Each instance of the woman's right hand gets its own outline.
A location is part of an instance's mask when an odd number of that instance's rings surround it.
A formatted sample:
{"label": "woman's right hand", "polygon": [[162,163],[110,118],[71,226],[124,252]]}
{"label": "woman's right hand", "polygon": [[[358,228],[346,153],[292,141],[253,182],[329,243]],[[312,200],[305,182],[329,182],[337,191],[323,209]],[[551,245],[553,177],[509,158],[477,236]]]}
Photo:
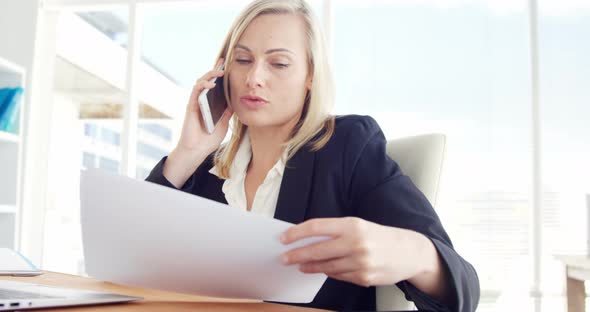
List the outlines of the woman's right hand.
{"label": "woman's right hand", "polygon": [[[227,132],[232,111],[229,105],[211,135],[206,131],[202,119],[198,98],[202,91],[206,89],[212,89],[217,84],[209,82],[212,78],[224,76],[224,71],[211,70],[198,80],[193,87],[187,106],[180,138],[175,148],[168,157],[164,167],[164,176],[173,184],[178,188],[183,185],[205,158],[219,147]],[[224,60],[219,60],[215,68],[219,67]]]}
{"label": "woman's right hand", "polygon": [[[199,95],[206,89],[210,89],[214,88],[216,84],[209,81],[213,78],[218,78],[224,76],[224,71],[211,70],[198,80],[193,87],[186,111],[182,130],[180,138],[176,148],[190,154],[201,153],[209,154],[216,150],[223,140],[227,132],[232,111],[229,105],[221,119],[216,126],[212,135],[205,130],[198,100]],[[223,60],[219,60],[215,68],[219,67]]]}

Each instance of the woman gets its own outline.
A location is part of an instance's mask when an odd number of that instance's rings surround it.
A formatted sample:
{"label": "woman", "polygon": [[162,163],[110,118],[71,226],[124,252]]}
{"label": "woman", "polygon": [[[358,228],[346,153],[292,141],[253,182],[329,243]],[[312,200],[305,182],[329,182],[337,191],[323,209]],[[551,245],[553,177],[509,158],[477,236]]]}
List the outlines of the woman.
{"label": "woman", "polygon": [[[210,71],[195,83],[188,105],[180,139],[175,149],[154,168],[147,180],[244,209],[296,224],[283,234],[281,240],[285,245],[310,236],[328,236],[332,239],[289,251],[282,256],[284,265],[296,265],[305,273],[325,273],[329,277],[312,302],[304,306],[338,310],[375,310],[375,285],[397,284],[420,309],[443,311],[475,311],[479,298],[479,283],[474,268],[454,251],[450,240],[429,202],[385,152],[386,139],[373,118],[362,116],[345,116],[336,118],[330,115],[332,104],[332,83],[322,36],[308,5],[303,0],[257,0],[246,8],[231,28],[219,56],[219,64],[224,61],[225,71]],[[230,106],[210,136],[202,125],[197,97],[204,90],[216,86],[209,79],[223,76],[225,80],[225,96]],[[232,114],[234,127],[229,143],[222,145]]]}

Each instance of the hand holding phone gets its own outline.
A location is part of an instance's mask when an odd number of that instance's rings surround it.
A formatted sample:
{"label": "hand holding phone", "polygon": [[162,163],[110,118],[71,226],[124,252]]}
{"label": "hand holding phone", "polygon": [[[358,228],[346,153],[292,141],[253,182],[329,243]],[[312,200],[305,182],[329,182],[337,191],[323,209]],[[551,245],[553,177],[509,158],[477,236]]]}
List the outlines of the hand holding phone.
{"label": "hand holding phone", "polygon": [[[208,81],[216,84],[214,88],[210,89],[206,89],[202,91],[198,98],[199,105],[205,128],[208,133],[212,134],[217,124],[222,117],[227,107],[227,103],[224,92],[224,77],[214,77]],[[215,70],[220,71],[224,69],[223,63]]]}
{"label": "hand holding phone", "polygon": [[[224,73],[221,71],[211,70],[197,80],[193,88],[188,102],[181,133],[179,140],[175,148],[169,155],[165,163],[163,171],[164,176],[175,186],[180,187],[186,182],[189,177],[198,167],[206,157],[218,149],[226,135],[229,127],[229,121],[232,115],[231,108],[225,104],[225,98],[223,95],[223,83],[221,79],[215,84],[210,81],[215,81],[214,77],[222,77]],[[210,93],[213,95],[215,90],[219,90],[223,100],[221,103],[214,100],[201,101],[200,95]],[[219,113],[211,107],[213,103],[220,103],[223,110]],[[223,59],[219,59],[216,68],[222,68]],[[206,129],[205,120],[210,120],[210,125],[209,130]],[[203,105],[207,105],[208,110],[206,114],[202,112]],[[205,93],[207,89],[212,89]],[[222,116],[215,118],[213,116]]]}

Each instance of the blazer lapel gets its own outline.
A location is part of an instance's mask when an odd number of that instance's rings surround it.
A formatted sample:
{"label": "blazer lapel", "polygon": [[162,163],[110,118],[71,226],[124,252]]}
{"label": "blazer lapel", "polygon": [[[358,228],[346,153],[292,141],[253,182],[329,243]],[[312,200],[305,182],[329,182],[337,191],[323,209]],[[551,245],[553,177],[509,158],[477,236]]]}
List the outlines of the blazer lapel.
{"label": "blazer lapel", "polygon": [[308,151],[306,147],[302,147],[287,163],[285,168],[277,202],[274,218],[296,224],[303,222],[308,208],[309,199],[312,183],[313,172],[315,157],[315,153]]}

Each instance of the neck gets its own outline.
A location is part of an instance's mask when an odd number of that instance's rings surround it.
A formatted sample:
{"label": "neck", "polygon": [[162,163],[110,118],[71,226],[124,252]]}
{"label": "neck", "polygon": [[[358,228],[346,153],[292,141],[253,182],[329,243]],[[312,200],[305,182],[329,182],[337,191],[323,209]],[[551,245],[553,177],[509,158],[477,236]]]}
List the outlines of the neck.
{"label": "neck", "polygon": [[284,151],[284,147],[282,145],[290,139],[291,132],[299,118],[295,118],[283,125],[270,127],[263,127],[259,128],[255,127],[249,127],[248,130],[252,151],[252,158],[249,167],[251,169],[269,171],[282,155]]}

